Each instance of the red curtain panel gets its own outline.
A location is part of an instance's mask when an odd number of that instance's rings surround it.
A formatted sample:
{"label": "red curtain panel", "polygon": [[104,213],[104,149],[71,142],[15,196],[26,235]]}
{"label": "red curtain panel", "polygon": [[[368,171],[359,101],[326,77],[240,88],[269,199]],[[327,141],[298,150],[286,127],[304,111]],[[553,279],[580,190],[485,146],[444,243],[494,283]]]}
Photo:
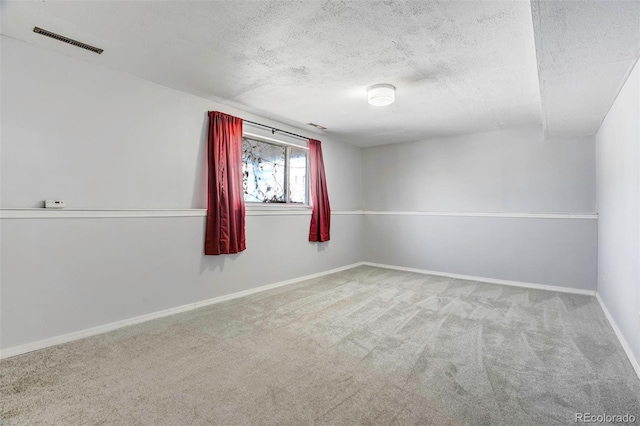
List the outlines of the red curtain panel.
{"label": "red curtain panel", "polygon": [[321,141],[310,139],[309,144],[310,168],[310,187],[311,193],[312,213],[309,237],[309,241],[316,242],[324,242],[330,240],[330,226],[331,212],[326,183],[325,171],[321,145]]}
{"label": "red curtain panel", "polygon": [[245,236],[245,207],[242,180],[242,134],[243,120],[220,112],[209,112],[208,157],[208,201],[205,244],[205,255],[214,255],[238,253],[246,249]]}

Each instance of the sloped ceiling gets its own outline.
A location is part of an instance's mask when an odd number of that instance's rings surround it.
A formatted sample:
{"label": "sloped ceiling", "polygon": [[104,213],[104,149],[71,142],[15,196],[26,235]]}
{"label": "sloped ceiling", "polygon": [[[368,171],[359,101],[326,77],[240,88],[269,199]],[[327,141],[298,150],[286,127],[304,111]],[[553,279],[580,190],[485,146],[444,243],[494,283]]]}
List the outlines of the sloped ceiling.
{"label": "sloped ceiling", "polygon": [[[574,136],[595,133],[638,54],[638,2],[608,2],[446,1],[223,1],[201,2],[179,1],[74,2],[49,0],[41,1],[1,1],[2,34],[177,89],[303,128],[310,122],[321,124],[331,136],[362,147],[544,123],[548,135]],[[366,103],[366,87],[383,82],[397,86],[397,101],[389,107],[372,107]],[[100,56],[32,33],[35,25],[106,49]]]}

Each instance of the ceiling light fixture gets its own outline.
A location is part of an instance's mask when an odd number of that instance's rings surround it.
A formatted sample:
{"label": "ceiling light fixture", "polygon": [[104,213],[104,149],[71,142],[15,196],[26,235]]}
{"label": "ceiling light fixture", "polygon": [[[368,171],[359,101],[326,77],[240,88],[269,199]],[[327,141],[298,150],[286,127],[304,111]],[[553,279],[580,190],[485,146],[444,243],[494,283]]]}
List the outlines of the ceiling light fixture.
{"label": "ceiling light fixture", "polygon": [[395,87],[390,84],[386,84],[376,84],[371,86],[367,89],[368,95],[368,103],[374,106],[386,106],[392,104],[395,100]]}

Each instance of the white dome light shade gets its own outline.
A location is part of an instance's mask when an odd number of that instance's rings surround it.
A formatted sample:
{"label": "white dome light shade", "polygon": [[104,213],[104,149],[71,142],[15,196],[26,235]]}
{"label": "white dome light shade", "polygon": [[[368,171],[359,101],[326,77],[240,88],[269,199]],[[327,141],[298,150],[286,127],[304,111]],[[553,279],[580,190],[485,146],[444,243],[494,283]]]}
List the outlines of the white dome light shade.
{"label": "white dome light shade", "polygon": [[368,92],[368,103],[374,106],[386,106],[392,104],[395,100],[395,87],[390,84],[378,84],[370,86],[367,90]]}

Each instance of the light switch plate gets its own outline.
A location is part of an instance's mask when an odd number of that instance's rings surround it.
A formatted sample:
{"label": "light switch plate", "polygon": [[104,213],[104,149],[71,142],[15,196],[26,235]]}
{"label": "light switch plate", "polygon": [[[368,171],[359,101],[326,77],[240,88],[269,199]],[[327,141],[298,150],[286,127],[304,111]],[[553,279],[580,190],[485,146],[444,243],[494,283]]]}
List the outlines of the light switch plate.
{"label": "light switch plate", "polygon": [[63,200],[45,200],[45,208],[59,209],[67,207],[66,206],[65,201]]}

